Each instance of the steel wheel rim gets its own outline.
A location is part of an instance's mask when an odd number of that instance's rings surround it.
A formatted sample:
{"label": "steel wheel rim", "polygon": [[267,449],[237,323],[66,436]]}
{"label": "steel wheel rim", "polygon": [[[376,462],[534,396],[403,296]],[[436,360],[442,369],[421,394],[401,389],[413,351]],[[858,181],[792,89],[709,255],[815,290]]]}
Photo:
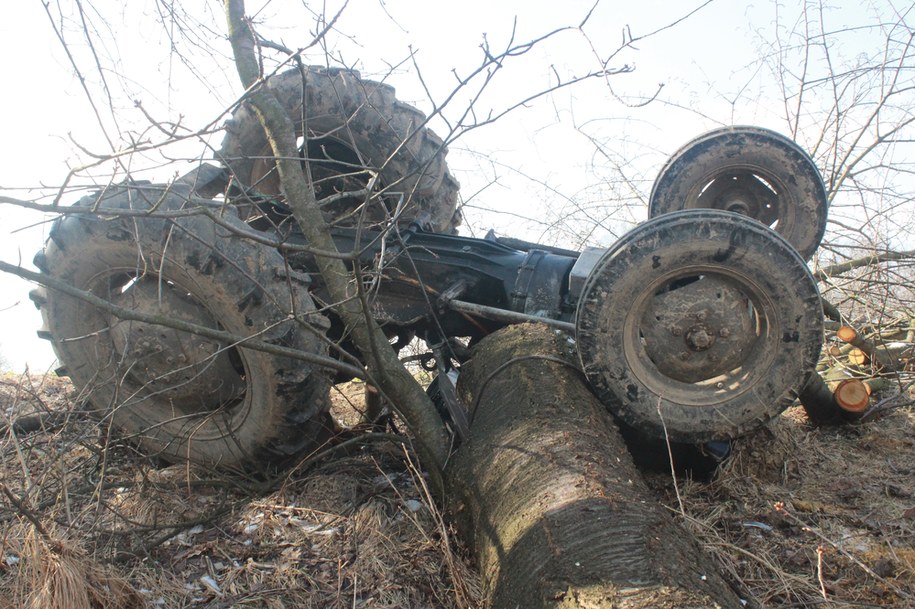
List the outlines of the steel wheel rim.
{"label": "steel wheel rim", "polygon": [[[723,403],[752,390],[760,370],[766,370],[776,357],[771,330],[780,326],[771,301],[749,277],[729,269],[709,266],[684,269],[660,277],[647,286],[626,313],[623,357],[635,376],[647,387],[658,395],[698,408]],[[659,368],[646,347],[642,332],[643,318],[657,292],[670,282],[697,275],[715,276],[740,287],[752,300],[759,324],[757,337],[750,351],[737,366],[719,374],[712,375],[700,382],[685,382],[674,377]]]}

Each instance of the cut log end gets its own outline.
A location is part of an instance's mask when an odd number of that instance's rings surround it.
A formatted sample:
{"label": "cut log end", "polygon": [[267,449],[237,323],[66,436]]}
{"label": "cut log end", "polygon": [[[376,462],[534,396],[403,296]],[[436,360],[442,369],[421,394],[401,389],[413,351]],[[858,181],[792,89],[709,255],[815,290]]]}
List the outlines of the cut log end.
{"label": "cut log end", "polygon": [[862,413],[866,410],[869,403],[870,392],[868,386],[863,382],[857,379],[847,379],[838,384],[834,392],[835,400],[838,405],[847,412],[856,414]]}
{"label": "cut log end", "polygon": [[849,326],[841,326],[836,332],[837,337],[844,342],[849,343],[853,342],[858,336],[857,331],[853,328]]}
{"label": "cut log end", "polygon": [[838,383],[835,390],[831,390],[827,384],[819,374],[813,374],[799,397],[810,421],[817,425],[838,425],[859,419],[867,409],[869,403],[870,389],[867,384],[860,380],[851,378],[845,379]]}
{"label": "cut log end", "polygon": [[868,355],[863,350],[858,348],[853,348],[848,354],[848,360],[852,365],[862,366],[868,363],[869,359]]}

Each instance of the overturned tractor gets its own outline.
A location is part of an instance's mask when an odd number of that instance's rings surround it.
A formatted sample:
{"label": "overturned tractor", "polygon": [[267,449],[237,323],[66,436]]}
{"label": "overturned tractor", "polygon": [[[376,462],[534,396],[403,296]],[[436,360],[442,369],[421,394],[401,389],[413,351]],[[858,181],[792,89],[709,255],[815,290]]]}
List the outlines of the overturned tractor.
{"label": "overturned tractor", "polygon": [[[578,252],[492,236],[477,240],[456,235],[458,185],[445,165],[446,146],[425,125],[422,113],[397,101],[389,86],[360,79],[355,72],[313,68],[279,75],[268,83],[297,125],[301,153],[336,241],[362,286],[370,311],[398,350],[419,337],[430,350],[421,360],[438,375],[432,386],[440,411],[459,439],[468,433],[465,407],[456,399],[451,380],[476,341],[508,324],[537,320],[569,334],[592,390],[623,424],[641,434],[695,444],[736,437],[757,428],[793,403],[811,380],[823,341],[823,317],[818,291],[806,264],[824,234],[827,200],[815,163],[795,143],[771,131],[750,127],[721,128],[693,140],[671,157],[653,185],[649,219],[607,249]],[[284,461],[323,442],[332,430],[328,397],[330,384],[352,376],[363,356],[351,344],[315,264],[313,252],[288,210],[264,134],[252,111],[243,105],[229,122],[218,165],[204,164],[169,185],[127,182],[83,198],[55,222],[35,263],[48,280],[32,294],[45,322],[41,335],[51,341],[65,373],[85,391],[94,413],[156,457],[243,469]]]}

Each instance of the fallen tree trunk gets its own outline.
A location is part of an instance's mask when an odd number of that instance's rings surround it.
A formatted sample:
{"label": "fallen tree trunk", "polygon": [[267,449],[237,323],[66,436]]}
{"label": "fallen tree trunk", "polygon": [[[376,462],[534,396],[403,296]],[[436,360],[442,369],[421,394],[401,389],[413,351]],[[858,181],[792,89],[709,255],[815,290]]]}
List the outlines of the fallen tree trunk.
{"label": "fallen tree trunk", "polygon": [[741,607],[740,601],[690,535],[673,520],[647,490],[610,415],[588,389],[566,335],[539,325],[519,325],[500,331],[483,341],[463,368],[457,389],[472,412],[471,436],[452,459],[447,476],[454,518],[477,558],[489,608],[596,608],[637,609]]}

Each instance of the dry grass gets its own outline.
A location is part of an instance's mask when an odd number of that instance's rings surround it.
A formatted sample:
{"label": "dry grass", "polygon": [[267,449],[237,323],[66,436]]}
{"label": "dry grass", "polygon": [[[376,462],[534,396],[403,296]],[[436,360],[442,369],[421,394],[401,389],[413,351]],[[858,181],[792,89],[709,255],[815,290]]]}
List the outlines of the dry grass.
{"label": "dry grass", "polygon": [[[179,466],[160,468],[106,437],[93,422],[74,415],[60,427],[19,436],[7,430],[0,446],[0,482],[12,495],[0,501],[0,608],[197,607],[467,609],[480,606],[476,575],[457,550],[453,536],[431,501],[423,478],[400,446],[377,442],[305,470],[297,469],[270,486]],[[900,409],[866,425],[836,429],[810,429],[797,409],[779,418],[770,428],[741,441],[715,481],[705,484],[679,480],[687,523],[750,603],[767,609],[869,607],[914,607],[915,573],[915,414]],[[0,382],[0,403],[7,419],[26,413],[73,409],[73,391],[63,380],[12,378]],[[358,421],[362,388],[345,386],[335,399],[340,418]],[[676,517],[682,519],[669,476],[655,475],[649,480]]]}
{"label": "dry grass", "polygon": [[52,537],[33,526],[26,529],[20,556],[23,566],[14,595],[20,606],[32,609],[126,609],[143,607],[143,600],[127,580],[112,567],[98,562],[89,557],[78,542],[63,541],[62,537]]}
{"label": "dry grass", "polygon": [[[687,525],[743,590],[745,598],[767,608],[814,607],[915,607],[915,423],[912,410],[892,412],[881,419],[854,427],[810,429],[800,408],[792,409],[776,420],[768,429],[737,442],[734,454],[711,484],[690,483],[680,489],[687,512]],[[665,503],[675,512],[676,498],[666,479],[654,479],[655,487],[663,494]]]}
{"label": "dry grass", "polygon": [[[298,469],[272,484],[227,479],[199,469],[180,466],[157,468],[125,447],[105,440],[94,422],[75,417],[61,428],[19,436],[6,429],[0,453],[0,476],[17,504],[0,502],[3,535],[0,539],[0,608],[99,609],[142,607],[390,608],[469,608],[478,605],[473,572],[451,546],[448,531],[429,498],[424,482],[400,446],[375,443],[302,472]],[[36,388],[41,379],[9,378],[0,387],[0,401],[8,419],[41,410],[72,407],[72,389],[63,381]],[[361,398],[361,388],[343,390],[354,404]],[[340,412],[342,416],[358,420],[358,413]],[[339,408],[352,408],[341,397]]]}

